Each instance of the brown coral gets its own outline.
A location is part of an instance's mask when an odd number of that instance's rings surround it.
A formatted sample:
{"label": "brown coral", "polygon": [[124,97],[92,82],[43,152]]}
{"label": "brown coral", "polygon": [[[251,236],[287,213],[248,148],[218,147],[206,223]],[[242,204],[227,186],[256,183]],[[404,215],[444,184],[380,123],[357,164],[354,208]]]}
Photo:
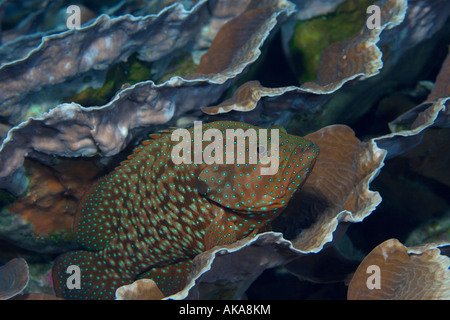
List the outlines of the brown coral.
{"label": "brown coral", "polygon": [[164,298],[164,296],[157,286],[153,280],[149,279],[139,279],[129,285],[122,286],[116,290],[116,299],[119,300],[160,300]]}
{"label": "brown coral", "polygon": [[[15,216],[13,224],[9,226],[9,231],[3,236],[12,241],[41,252],[59,251],[62,246],[74,247],[67,242],[70,238],[73,221],[73,215],[79,200],[99,173],[98,169],[91,160],[82,160],[66,159],[51,167],[27,159],[26,166],[26,173],[30,182],[27,192],[4,211],[2,221],[7,221],[6,215]],[[24,234],[25,227],[28,226],[30,234]],[[32,239],[38,240],[34,245]],[[8,229],[1,232],[6,233]]]}
{"label": "brown coral", "polygon": [[349,285],[348,294],[348,299],[352,300],[357,299],[396,299],[400,300],[433,299],[450,299],[450,258],[442,254],[438,247],[444,245],[429,245],[413,248],[408,248],[403,245],[396,239],[391,239],[385,241],[370,252],[361,263],[355,273]]}
{"label": "brown coral", "polygon": [[29,162],[27,166],[30,179],[29,191],[25,197],[15,202],[8,210],[13,213],[21,215],[33,225],[37,233],[47,234],[61,229],[70,230],[72,226],[73,213],[76,209],[77,203],[94,178],[98,174],[98,170],[91,161],[80,161],[66,160],[55,166],[54,170],[35,162]]}

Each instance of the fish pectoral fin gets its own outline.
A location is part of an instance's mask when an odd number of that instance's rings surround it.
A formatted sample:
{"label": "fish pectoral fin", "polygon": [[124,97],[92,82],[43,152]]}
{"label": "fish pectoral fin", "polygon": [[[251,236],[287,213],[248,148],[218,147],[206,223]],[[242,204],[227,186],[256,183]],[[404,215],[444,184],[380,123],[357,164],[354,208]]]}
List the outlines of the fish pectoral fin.
{"label": "fish pectoral fin", "polygon": [[161,267],[157,268],[153,268],[139,275],[137,279],[151,279],[155,282],[157,286],[165,296],[173,294],[181,290],[185,287],[187,277],[191,271],[192,261],[191,259],[188,259]]}
{"label": "fish pectoral fin", "polygon": [[235,242],[245,237],[254,236],[260,233],[271,231],[271,224],[269,221],[265,222],[260,220],[259,222],[254,219],[233,218],[234,214],[228,214],[226,213],[222,215],[218,215],[206,229],[204,240],[206,251],[216,246],[227,245]]}
{"label": "fish pectoral fin", "polygon": [[258,234],[266,232],[268,232],[272,231],[271,223],[269,222],[266,223],[262,226],[259,228],[255,229],[255,235]]}
{"label": "fish pectoral fin", "polygon": [[207,228],[205,234],[205,245],[206,251],[216,246],[221,245],[225,245],[230,244],[237,241],[237,228],[234,222],[230,219],[223,215],[218,215]]}
{"label": "fish pectoral fin", "polygon": [[[270,222],[265,223],[265,224],[258,228],[250,229],[250,232],[244,235],[242,235],[242,238],[245,237],[253,237],[261,233],[268,232],[272,231]],[[241,237],[238,237],[239,240]]]}

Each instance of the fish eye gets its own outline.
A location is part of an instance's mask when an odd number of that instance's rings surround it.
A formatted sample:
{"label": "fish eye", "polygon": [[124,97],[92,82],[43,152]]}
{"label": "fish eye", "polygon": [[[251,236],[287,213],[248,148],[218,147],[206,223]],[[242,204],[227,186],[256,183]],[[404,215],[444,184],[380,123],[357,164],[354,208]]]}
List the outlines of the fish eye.
{"label": "fish eye", "polygon": [[265,147],[261,145],[259,146],[257,146],[257,153],[260,154],[265,152]]}

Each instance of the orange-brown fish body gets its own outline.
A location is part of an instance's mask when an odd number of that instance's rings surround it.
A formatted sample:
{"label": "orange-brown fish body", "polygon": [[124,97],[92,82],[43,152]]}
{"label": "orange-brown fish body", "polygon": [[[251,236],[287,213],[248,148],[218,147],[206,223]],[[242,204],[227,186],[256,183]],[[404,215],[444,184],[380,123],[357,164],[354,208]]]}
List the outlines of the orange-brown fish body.
{"label": "orange-brown fish body", "polygon": [[[117,168],[92,186],[81,201],[74,220],[74,231],[76,239],[84,249],[67,253],[58,258],[53,269],[54,288],[58,296],[74,299],[113,299],[117,288],[143,277],[152,278],[166,295],[183,289],[192,259],[200,253],[217,245],[224,245],[265,229],[269,221],[273,220],[284,208],[292,195],[302,185],[312,169],[318,154],[318,149],[311,141],[287,134],[284,130],[279,130],[279,155],[277,172],[271,175],[260,174],[268,164],[262,160],[252,164],[247,162],[239,164],[215,163],[208,164],[195,158],[194,150],[205,150],[211,142],[196,140],[196,127],[186,130],[191,135],[192,159],[183,158],[184,163],[175,164],[174,159],[174,149],[179,142],[173,140],[173,130],[156,133]],[[247,124],[223,121],[204,124],[199,132],[205,134],[209,128],[224,136],[222,152],[226,150],[226,130],[247,129],[262,129]],[[73,264],[80,268],[80,289],[68,285],[69,274],[66,269]],[[265,149],[273,155],[274,144]],[[219,149],[215,149],[210,155],[217,156]],[[268,134],[267,145],[274,140]],[[186,161],[195,159],[197,163]]]}

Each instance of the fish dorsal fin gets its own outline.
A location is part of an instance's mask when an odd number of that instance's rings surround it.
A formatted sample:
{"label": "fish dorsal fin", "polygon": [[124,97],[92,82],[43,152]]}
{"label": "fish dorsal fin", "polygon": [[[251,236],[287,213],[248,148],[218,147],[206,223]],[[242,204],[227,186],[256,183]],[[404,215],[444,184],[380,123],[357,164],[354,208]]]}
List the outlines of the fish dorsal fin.
{"label": "fish dorsal fin", "polygon": [[153,133],[149,135],[149,139],[142,141],[140,145],[134,149],[132,153],[126,157],[129,161],[133,159],[143,151],[144,151],[145,147],[146,147],[152,144],[152,143],[160,141],[161,138],[168,134],[170,134],[173,132],[173,128],[169,129],[164,129]]}
{"label": "fish dorsal fin", "polygon": [[278,129],[280,133],[284,133],[287,134],[287,132],[285,128],[283,126],[279,125],[275,125],[275,126],[270,127],[270,129]]}
{"label": "fish dorsal fin", "polygon": [[158,140],[162,137],[168,134],[171,134],[175,128],[167,128],[169,129],[165,129],[152,133],[149,135],[149,139],[142,142],[144,145],[148,145],[149,144],[153,141]]}

